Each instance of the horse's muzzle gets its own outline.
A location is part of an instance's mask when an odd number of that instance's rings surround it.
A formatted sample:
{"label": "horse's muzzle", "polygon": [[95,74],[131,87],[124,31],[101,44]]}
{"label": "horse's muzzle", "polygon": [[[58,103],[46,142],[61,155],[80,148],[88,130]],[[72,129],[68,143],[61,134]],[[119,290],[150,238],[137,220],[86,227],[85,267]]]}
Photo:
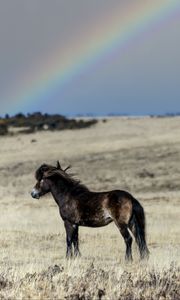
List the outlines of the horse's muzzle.
{"label": "horse's muzzle", "polygon": [[39,199],[40,197],[39,193],[37,191],[33,190],[31,193],[32,198]]}

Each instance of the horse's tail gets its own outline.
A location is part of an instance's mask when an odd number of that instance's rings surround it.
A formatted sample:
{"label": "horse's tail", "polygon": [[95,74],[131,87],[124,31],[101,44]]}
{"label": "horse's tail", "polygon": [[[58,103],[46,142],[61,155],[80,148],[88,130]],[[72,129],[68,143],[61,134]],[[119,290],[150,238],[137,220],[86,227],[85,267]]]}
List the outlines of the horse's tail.
{"label": "horse's tail", "polygon": [[133,205],[133,210],[132,215],[129,226],[135,237],[136,242],[139,248],[141,258],[148,257],[149,255],[149,251],[146,242],[146,231],[145,233],[146,227],[145,215],[144,210],[140,203],[134,198],[132,203]]}

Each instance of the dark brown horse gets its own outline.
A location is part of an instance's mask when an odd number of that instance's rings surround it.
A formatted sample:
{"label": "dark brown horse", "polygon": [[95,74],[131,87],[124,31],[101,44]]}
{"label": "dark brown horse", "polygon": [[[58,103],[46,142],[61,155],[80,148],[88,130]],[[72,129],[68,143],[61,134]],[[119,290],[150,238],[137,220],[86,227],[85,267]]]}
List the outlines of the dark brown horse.
{"label": "dark brown horse", "polygon": [[105,192],[92,192],[84,185],[74,179],[72,175],[67,173],[68,166],[64,171],[61,167],[58,161],[56,167],[50,165],[44,164],[39,167],[36,172],[35,175],[37,182],[31,193],[32,197],[38,199],[50,191],[59,207],[59,211],[64,223],[66,231],[67,251],[67,256],[73,256],[72,245],[74,246],[74,255],[79,255],[78,238],[78,230],[79,226],[98,227],[104,226],[114,221],[124,239],[126,246],[126,260],[132,260],[132,250],[131,252],[132,238],[129,229],[133,235],[139,248],[141,258],[147,257],[149,253],[146,243],[145,234],[145,217],[143,208],[141,205],[132,195],[125,191],[120,190],[116,190]]}

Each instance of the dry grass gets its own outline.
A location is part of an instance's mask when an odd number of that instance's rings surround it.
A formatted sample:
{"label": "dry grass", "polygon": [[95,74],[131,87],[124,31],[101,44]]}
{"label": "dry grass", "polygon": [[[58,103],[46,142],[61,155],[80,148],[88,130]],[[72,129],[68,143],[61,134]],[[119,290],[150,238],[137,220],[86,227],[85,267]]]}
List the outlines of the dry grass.
{"label": "dry grass", "polygon": [[[180,118],[176,118],[147,118],[137,119],[119,118],[109,119],[107,123],[100,122],[94,127],[78,131],[47,132],[11,137],[1,137],[0,160],[0,206],[1,210],[0,227],[0,240],[1,244],[0,253],[0,298],[5,299],[129,299],[179,299],[178,291],[180,274],[179,266],[180,250],[179,230],[180,226],[179,184],[180,164]],[[65,234],[63,224],[59,216],[58,209],[50,196],[42,198],[38,201],[32,199],[28,194],[35,182],[33,175],[36,168],[43,162],[54,163],[58,158],[64,166],[71,163],[80,179],[93,190],[124,189],[129,190],[134,196],[138,198],[145,208],[147,220],[147,238],[151,255],[148,262],[140,263],[138,253],[135,244],[133,248],[134,260],[133,264],[127,265],[124,260],[124,244],[115,225],[111,224],[107,227],[96,229],[80,228],[80,245],[82,257],[73,261],[65,261]]]}

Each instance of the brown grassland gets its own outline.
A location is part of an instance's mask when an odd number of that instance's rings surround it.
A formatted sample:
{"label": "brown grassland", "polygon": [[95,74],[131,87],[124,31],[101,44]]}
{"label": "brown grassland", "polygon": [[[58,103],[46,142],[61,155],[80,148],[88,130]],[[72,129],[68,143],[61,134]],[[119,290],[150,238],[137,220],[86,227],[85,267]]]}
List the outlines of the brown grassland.
{"label": "brown grassland", "polygon": [[[125,118],[109,118],[106,123],[101,120],[93,127],[80,130],[67,130],[55,132],[39,132],[27,135],[17,135],[0,137],[0,243],[0,299],[66,299],[70,300],[87,299],[180,299],[180,267],[179,263],[180,253],[180,118]],[[64,167],[71,164],[78,178],[91,189],[97,191],[115,189],[125,189],[132,193],[142,204],[146,212],[147,228],[147,241],[150,252],[150,258],[148,262],[140,262],[136,246],[133,242],[133,252],[134,260],[132,264],[126,264],[124,259],[125,247],[123,240],[116,227],[113,223],[103,228],[80,228],[80,248],[82,256],[73,260],[65,260],[65,233],[63,223],[59,216],[58,208],[50,195],[37,200],[31,199],[30,192],[35,183],[34,174],[35,170],[43,163],[55,164],[58,158]]]}

